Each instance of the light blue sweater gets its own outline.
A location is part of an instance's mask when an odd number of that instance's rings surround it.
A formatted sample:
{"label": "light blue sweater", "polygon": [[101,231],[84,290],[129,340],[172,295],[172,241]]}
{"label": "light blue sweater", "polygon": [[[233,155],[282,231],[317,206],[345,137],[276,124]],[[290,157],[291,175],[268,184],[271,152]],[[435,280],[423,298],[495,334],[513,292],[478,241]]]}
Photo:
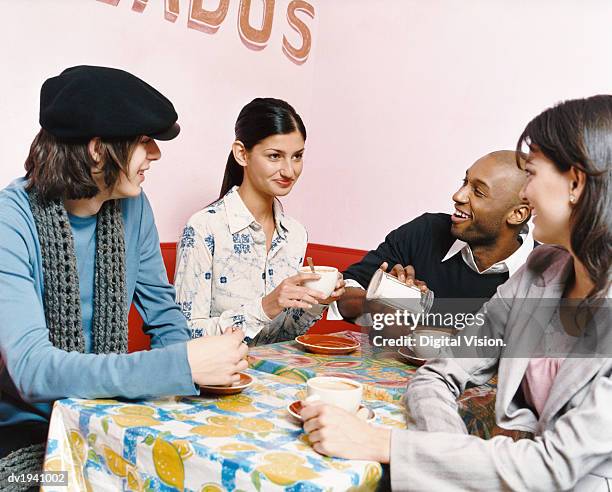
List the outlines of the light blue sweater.
{"label": "light blue sweater", "polygon": [[[84,354],[59,350],[50,343],[43,308],[43,273],[40,246],[23,179],[19,179],[0,192],[0,427],[24,421],[49,420],[52,400],[65,397],[96,398],[116,397],[139,398],[169,395],[192,395],[197,393],[188,363],[185,342],[190,339],[190,333],[183,315],[174,301],[174,289],[168,282],[159,246],[159,240],[150,204],[143,192],[139,197],[121,200],[125,228],[126,264],[126,283],[128,302],[133,302],[142,316],[152,343],[152,350],[128,354]],[[80,282],[80,292],[86,350],[91,350],[91,340],[95,246],[95,217],[87,218],[70,217],[74,238]]]}

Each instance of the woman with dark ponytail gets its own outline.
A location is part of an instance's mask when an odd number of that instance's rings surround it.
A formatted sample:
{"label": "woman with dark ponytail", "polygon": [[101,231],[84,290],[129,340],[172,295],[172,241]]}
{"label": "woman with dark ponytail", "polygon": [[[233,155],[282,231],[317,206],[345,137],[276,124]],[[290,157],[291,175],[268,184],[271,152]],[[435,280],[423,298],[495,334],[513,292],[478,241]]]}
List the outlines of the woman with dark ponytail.
{"label": "woman with dark ponytail", "polygon": [[270,98],[256,98],[242,109],[235,124],[235,140],[228,158],[219,199],[191,217],[184,230],[178,245],[175,283],[178,301],[191,327],[193,338],[224,333],[229,328],[240,327],[253,343],[269,343],[290,339],[305,332],[321,315],[327,304],[344,293],[344,282],[340,274],[336,288],[328,300],[322,293],[302,285],[306,280],[317,279],[318,275],[297,273],[303,261],[307,242],[307,233],[302,225],[284,213],[278,199],[291,191],[302,171],[306,130],[302,120],[292,106],[282,100]]}

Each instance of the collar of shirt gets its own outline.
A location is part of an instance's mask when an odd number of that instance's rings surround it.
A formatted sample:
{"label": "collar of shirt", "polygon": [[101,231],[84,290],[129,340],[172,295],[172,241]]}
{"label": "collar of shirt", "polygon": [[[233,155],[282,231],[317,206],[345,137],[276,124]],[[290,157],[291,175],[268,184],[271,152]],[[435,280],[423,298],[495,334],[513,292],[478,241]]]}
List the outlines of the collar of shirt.
{"label": "collar of shirt", "polygon": [[[261,226],[255,219],[241,198],[238,192],[238,186],[235,186],[229,190],[223,198],[231,235],[238,232],[252,225]],[[284,238],[288,229],[282,224],[285,217],[280,202],[275,198],[273,205],[275,225],[277,233],[280,237]]]}
{"label": "collar of shirt", "polygon": [[522,241],[521,246],[513,253],[509,257],[494,264],[482,272],[479,270],[470,247],[466,242],[457,239],[453,244],[441,262],[444,262],[461,252],[462,258],[467,265],[474,271],[480,274],[489,274],[504,273],[508,272],[511,277],[524,263],[534,247],[534,241],[530,227],[527,223],[520,234]]}

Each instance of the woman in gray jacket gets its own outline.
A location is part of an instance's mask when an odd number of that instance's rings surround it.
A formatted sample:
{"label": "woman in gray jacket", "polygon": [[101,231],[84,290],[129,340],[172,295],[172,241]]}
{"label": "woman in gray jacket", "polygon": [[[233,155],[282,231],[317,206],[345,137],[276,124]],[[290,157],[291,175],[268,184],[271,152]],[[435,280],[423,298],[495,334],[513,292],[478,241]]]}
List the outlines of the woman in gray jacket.
{"label": "woman in gray jacket", "polygon": [[[314,449],[323,454],[354,459],[369,459],[389,464],[392,490],[612,490],[612,326],[610,312],[612,240],[612,96],[606,95],[567,101],[543,112],[527,125],[516,148],[527,145],[530,151],[526,166],[528,177],[522,193],[533,209],[535,239],[545,244],[535,249],[524,266],[498,289],[497,294],[483,308],[485,326],[469,328],[457,336],[465,344],[422,366],[407,388],[405,403],[415,425],[407,430],[390,430],[371,426],[340,410],[320,403],[306,403],[302,415]],[[533,432],[534,438],[515,441],[505,435],[486,440],[470,435],[457,411],[456,400],[468,386],[486,383],[497,371],[496,421],[501,428]],[[489,339],[503,340],[503,347],[466,348],[465,341],[473,335],[483,339],[485,332]]]}

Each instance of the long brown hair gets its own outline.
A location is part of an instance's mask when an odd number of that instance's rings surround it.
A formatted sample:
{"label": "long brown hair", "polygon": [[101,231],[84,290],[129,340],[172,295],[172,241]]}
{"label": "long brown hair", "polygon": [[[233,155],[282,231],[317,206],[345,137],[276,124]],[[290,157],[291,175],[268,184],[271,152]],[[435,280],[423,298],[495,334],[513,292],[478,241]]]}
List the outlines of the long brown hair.
{"label": "long brown hair", "polygon": [[[25,162],[26,177],[27,181],[26,188],[30,190],[34,189],[45,202],[60,199],[83,199],[92,198],[100,191],[92,175],[92,168],[97,165],[90,154],[87,141],[61,141],[42,128],[32,142],[28,156]],[[104,164],[102,171],[104,183],[107,187],[112,187],[117,182],[120,172],[127,172],[127,166],[133,151],[140,137],[135,137],[128,139],[100,140],[97,149]]]}
{"label": "long brown hair", "polygon": [[573,208],[571,216],[571,234],[570,238],[572,250],[584,265],[595,286],[587,298],[605,297],[611,285],[612,237],[612,205],[611,201],[612,151],[612,95],[598,95],[584,99],[568,100],[546,110],[529,123],[519,138],[517,145],[517,151],[527,145],[532,151],[538,150],[553,163],[560,172],[568,172],[572,167],[583,171],[587,176],[584,191]]}

